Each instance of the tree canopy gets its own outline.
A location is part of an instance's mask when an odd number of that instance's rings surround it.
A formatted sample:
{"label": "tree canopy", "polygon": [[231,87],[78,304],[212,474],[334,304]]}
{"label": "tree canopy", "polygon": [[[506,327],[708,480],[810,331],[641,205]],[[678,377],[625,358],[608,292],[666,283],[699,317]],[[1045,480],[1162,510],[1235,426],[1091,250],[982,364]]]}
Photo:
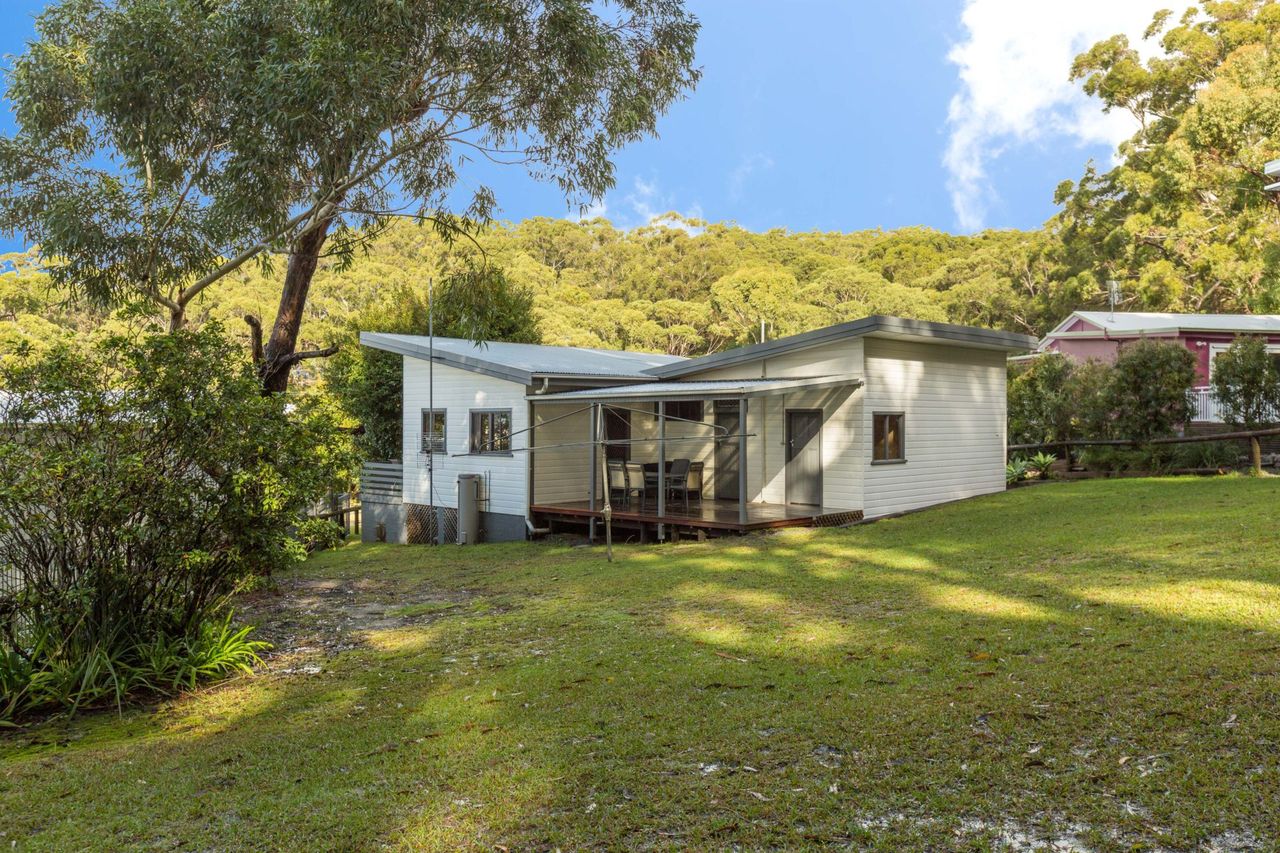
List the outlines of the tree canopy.
{"label": "tree canopy", "polygon": [[612,152],[655,131],[658,117],[698,79],[692,59],[698,24],[678,0],[631,0],[613,5],[574,0],[410,0],[374,4],[359,0],[60,0],[37,18],[36,37],[13,65],[6,94],[15,107],[18,131],[0,141],[0,227],[32,239],[53,279],[103,305],[145,298],[164,307],[174,330],[182,325],[192,299],[248,262],[281,253],[286,272],[260,367],[267,390],[284,390],[292,367],[306,355],[296,347],[312,279],[322,255],[349,263],[356,249],[402,213],[432,224],[443,236],[465,233],[491,218],[495,194],[482,183],[459,200],[458,180],[472,159],[519,164],[579,205],[601,197],[613,184]]}
{"label": "tree canopy", "polygon": [[1280,4],[1258,0],[1206,2],[1174,21],[1170,11],[1158,13],[1145,35],[1159,44],[1157,55],[1145,61],[1122,34],[1101,41],[1074,61],[1071,76],[1109,109],[1130,112],[1140,128],[1120,149],[1120,163],[1104,173],[1091,164],[1079,181],[1062,183],[1056,196],[1063,209],[1050,223],[1058,289],[1081,305],[1102,300],[1107,278],[1121,282],[1126,309],[1202,312],[1272,312],[1280,305],[1280,224],[1276,196],[1265,193],[1264,163],[1280,155],[1280,61],[1276,48],[1280,33]]}

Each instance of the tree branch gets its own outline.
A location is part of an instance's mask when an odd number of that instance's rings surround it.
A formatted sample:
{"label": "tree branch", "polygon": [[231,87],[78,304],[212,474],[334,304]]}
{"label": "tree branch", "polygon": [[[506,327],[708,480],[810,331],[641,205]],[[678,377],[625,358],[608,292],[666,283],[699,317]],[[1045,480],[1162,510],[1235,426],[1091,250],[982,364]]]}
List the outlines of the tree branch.
{"label": "tree branch", "polygon": [[283,366],[291,366],[303,360],[329,357],[335,354],[340,350],[340,346],[336,344],[320,350],[299,351],[283,357],[278,361]]}
{"label": "tree branch", "polygon": [[264,359],[263,332],[261,323],[258,318],[253,315],[245,315],[244,320],[250,328],[252,359],[254,364],[260,366]]}

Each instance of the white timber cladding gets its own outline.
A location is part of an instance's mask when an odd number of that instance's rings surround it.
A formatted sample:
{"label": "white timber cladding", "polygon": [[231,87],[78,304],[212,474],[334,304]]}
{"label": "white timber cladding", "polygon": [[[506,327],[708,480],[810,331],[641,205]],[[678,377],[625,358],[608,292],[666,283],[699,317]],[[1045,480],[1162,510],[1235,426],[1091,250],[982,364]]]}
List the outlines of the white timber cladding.
{"label": "white timber cladding", "polygon": [[533,490],[532,504],[544,504],[588,500],[590,496],[589,480],[592,451],[590,445],[590,407],[587,401],[568,403],[543,403],[534,401],[532,405],[534,427],[532,440]]}
{"label": "white timber cladding", "polygon": [[[746,431],[752,435],[747,441],[747,500],[752,502],[781,503],[786,502],[786,412],[790,409],[818,409],[822,410],[821,461],[823,472],[823,509],[828,510],[862,509],[863,500],[864,445],[862,407],[863,391],[847,385],[750,399],[747,403]],[[795,378],[836,375],[857,379],[863,375],[864,339],[858,338],[833,342],[692,375],[686,379]],[[707,482],[712,482],[713,472],[709,463]]]}
{"label": "white timber cladding", "polygon": [[[866,517],[880,516],[1004,489],[1006,410],[1006,358],[1004,352],[935,344],[867,338],[862,453],[866,461],[863,510]],[[873,464],[871,418],[875,412],[905,412],[905,463]]]}
{"label": "white timber cladding", "polygon": [[[435,394],[431,395],[428,361],[405,355],[403,375],[403,463],[404,467],[403,498],[406,503],[457,506],[457,478],[462,473],[478,474],[485,477],[482,507],[485,511],[525,516],[527,511],[525,453],[456,456],[469,452],[471,410],[511,409],[512,450],[527,447],[528,410],[525,398],[526,385],[440,364],[434,366]],[[434,455],[435,490],[433,495],[428,465],[429,455],[422,452],[422,410],[432,407],[446,412],[446,453]]]}
{"label": "white timber cladding", "polygon": [[[836,375],[862,380],[864,385],[816,388],[747,400],[747,501],[779,504],[786,501],[786,412],[791,409],[821,409],[822,506],[825,511],[862,510],[870,518],[1004,489],[1005,449],[1005,352],[966,346],[864,336],[830,343],[691,375],[687,379],[791,378]],[[590,401],[556,402],[529,401],[524,384],[437,364],[434,408],[447,411],[446,454],[435,455],[436,489],[432,497],[426,455],[421,452],[423,410],[429,407],[428,363],[408,356],[404,362],[404,501],[456,506],[457,475],[472,472],[485,477],[488,511],[525,516],[528,505],[589,500],[593,457],[602,500],[605,488],[599,453],[592,455]],[[704,496],[714,498],[714,403],[704,401],[702,424],[667,421],[667,459],[686,458],[704,463]],[[472,410],[510,409],[512,415],[513,455],[457,456],[468,451]],[[905,463],[872,463],[872,415],[878,412],[904,412]],[[631,460],[651,463],[659,457],[654,403],[616,404],[631,421]],[[535,430],[525,432],[531,412]],[[533,444],[535,453],[518,452]]]}

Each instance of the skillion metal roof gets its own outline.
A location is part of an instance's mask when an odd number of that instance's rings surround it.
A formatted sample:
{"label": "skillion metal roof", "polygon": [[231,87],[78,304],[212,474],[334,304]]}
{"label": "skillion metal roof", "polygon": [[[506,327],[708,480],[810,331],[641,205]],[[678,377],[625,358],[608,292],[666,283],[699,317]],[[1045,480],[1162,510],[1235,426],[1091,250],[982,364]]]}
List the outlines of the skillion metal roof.
{"label": "skillion metal roof", "polygon": [[841,386],[859,387],[864,383],[859,377],[830,375],[825,376],[779,379],[738,379],[671,381],[543,394],[526,395],[529,400],[547,402],[648,402],[691,398],[696,399],[730,399],[759,397],[817,388]]}
{"label": "skillion metal roof", "polygon": [[648,372],[663,379],[677,378],[710,369],[726,367],[821,345],[832,341],[865,336],[918,340],[1013,352],[1029,351],[1037,345],[1036,339],[1027,335],[973,327],[879,315],[867,317],[807,332],[656,367]]}
{"label": "skillion metal roof", "polygon": [[643,381],[654,380],[647,370],[686,360],[677,356],[587,348],[500,342],[477,343],[468,340],[436,337],[433,344],[427,336],[362,332],[360,338],[363,345],[426,360],[433,357],[436,362],[529,385],[537,377],[567,378],[590,377]]}

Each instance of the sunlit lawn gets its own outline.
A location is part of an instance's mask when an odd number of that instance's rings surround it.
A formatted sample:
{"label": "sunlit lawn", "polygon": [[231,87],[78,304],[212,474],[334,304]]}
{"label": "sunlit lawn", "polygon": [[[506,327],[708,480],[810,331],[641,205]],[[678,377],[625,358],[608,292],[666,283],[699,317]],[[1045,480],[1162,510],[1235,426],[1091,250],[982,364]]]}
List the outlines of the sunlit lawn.
{"label": "sunlit lawn", "polygon": [[321,671],[291,665],[144,711],[104,713],[0,737],[0,846],[21,849],[139,848],[214,849],[322,848],[493,849],[848,847],[979,849],[1054,839],[1064,848],[1272,848],[1280,824],[1280,480],[1218,479],[1100,481],[1025,489],[861,527],[694,544],[621,548],[611,566],[601,550],[541,544],[452,548],[355,546],[314,559],[284,584],[335,579],[341,606],[386,616],[367,631],[351,622],[353,649],[314,659]]}

